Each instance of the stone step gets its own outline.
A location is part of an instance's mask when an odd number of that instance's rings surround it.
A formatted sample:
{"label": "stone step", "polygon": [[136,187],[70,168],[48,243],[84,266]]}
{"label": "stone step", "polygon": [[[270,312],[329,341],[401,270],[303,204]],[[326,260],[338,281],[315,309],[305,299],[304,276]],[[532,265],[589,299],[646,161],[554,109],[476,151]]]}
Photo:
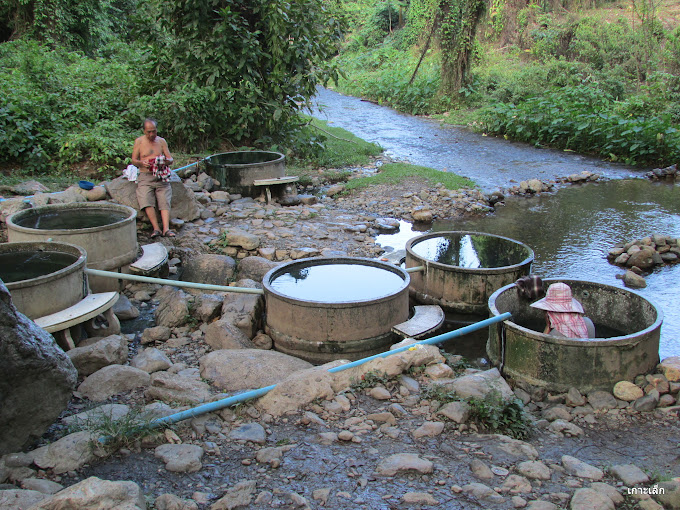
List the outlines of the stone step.
{"label": "stone step", "polygon": [[130,265],[130,272],[134,274],[146,275],[155,273],[157,271],[168,261],[168,253],[166,247],[161,243],[155,243],[142,246],[143,255],[137,260]]}
{"label": "stone step", "polygon": [[444,313],[441,307],[437,305],[420,305],[414,307],[414,314],[409,320],[392,327],[392,332],[404,338],[421,338],[437,330],[443,324],[445,317]]}

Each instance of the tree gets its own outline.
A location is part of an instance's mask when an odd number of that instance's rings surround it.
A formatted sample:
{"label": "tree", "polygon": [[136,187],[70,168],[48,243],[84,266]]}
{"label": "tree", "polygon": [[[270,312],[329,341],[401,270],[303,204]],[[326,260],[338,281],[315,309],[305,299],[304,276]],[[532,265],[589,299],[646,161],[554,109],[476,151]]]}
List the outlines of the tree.
{"label": "tree", "polygon": [[[336,14],[334,0],[298,0],[273,2],[269,0],[168,0],[160,3],[160,25],[149,41],[154,47],[155,71],[150,77],[150,93],[155,95],[190,90],[202,104],[191,106],[209,116],[201,126],[207,139],[213,138],[246,141],[270,141],[295,123],[298,113],[315,93],[317,86],[337,77],[337,70],[329,61],[337,51],[344,24]],[[181,115],[182,111],[174,110],[176,115]]]}
{"label": "tree", "polygon": [[442,52],[442,62],[440,92],[445,95],[456,96],[458,92],[467,82],[473,45],[479,21],[485,10],[485,0],[439,0],[439,16],[441,21],[439,26],[440,44]]}

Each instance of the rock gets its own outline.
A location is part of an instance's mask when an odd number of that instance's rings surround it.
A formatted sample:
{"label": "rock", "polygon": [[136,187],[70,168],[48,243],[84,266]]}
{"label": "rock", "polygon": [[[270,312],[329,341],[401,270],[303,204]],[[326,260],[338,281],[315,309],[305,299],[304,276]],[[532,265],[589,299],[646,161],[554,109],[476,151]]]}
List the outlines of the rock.
{"label": "rock", "polygon": [[680,382],[680,356],[673,356],[664,359],[659,365],[659,369],[664,375],[668,381],[675,382]]}
{"label": "rock", "polygon": [[411,215],[414,221],[424,223],[431,223],[433,219],[433,214],[432,210],[424,206],[420,206],[415,208],[411,211]]}
{"label": "rock", "polygon": [[[64,489],[64,486],[58,483],[49,480],[37,478],[28,478],[30,479],[23,480],[21,485],[24,489],[37,491],[47,495],[55,494],[60,491]],[[0,506],[1,509],[1,503]]]}
{"label": "rock", "polygon": [[538,451],[531,445],[523,441],[514,439],[503,435],[498,434],[489,436],[497,440],[495,446],[501,451],[511,456],[512,459],[519,460],[519,459],[526,460],[534,460],[538,459]]}
{"label": "rock", "polygon": [[512,494],[527,493],[532,492],[532,487],[530,482],[525,477],[517,475],[512,474],[507,477],[503,484],[501,488],[501,492],[508,492]]}
{"label": "rock", "polygon": [[368,395],[377,400],[389,400],[392,396],[389,390],[383,387],[380,386],[372,388],[368,391]]}
{"label": "rock", "polygon": [[326,191],[326,196],[328,197],[332,197],[338,194],[343,192],[345,190],[345,186],[342,184],[337,184],[330,186]]}
{"label": "rock", "polygon": [[182,499],[172,494],[166,493],[157,497],[154,502],[154,508],[157,510],[198,510],[198,506],[195,501]]}
{"label": "rock", "polygon": [[577,388],[571,387],[566,395],[565,402],[568,406],[573,407],[577,407],[586,405],[586,399],[581,394]]}
{"label": "rock", "polygon": [[572,417],[566,407],[562,405],[558,405],[547,409],[543,411],[543,418],[549,421],[554,421],[559,419],[565,421],[571,421]]}
{"label": "rock", "polygon": [[77,381],[77,371],[70,359],[57,345],[51,335],[15,309],[6,286],[0,280],[0,365],[0,397],[2,401],[0,408],[0,454],[18,451],[29,441],[40,437],[67,406]]}
{"label": "rock", "polygon": [[49,445],[36,449],[30,453],[33,457],[33,461],[39,468],[46,469],[51,468],[55,474],[59,474],[79,469],[96,458],[93,452],[91,442],[98,439],[87,431],[80,431],[66,436]]}
{"label": "rock", "polygon": [[653,392],[638,399],[633,402],[633,410],[640,412],[650,412],[654,410],[659,402],[660,398],[658,393],[655,389]]}
{"label": "rock", "polygon": [[143,331],[141,339],[141,344],[147,344],[157,342],[165,342],[170,338],[171,334],[171,329],[166,326],[157,326],[155,327],[147,328]]}
{"label": "rock", "polygon": [[[200,207],[193,192],[183,184],[177,175],[173,173],[171,176],[172,195],[170,212],[171,218],[177,218],[187,221],[192,221],[200,218]],[[139,208],[136,196],[136,184],[129,181],[121,176],[111,181],[104,183],[107,193],[118,203],[132,207],[137,210],[138,218],[144,217],[144,213]]]}
{"label": "rock", "polygon": [[224,296],[216,294],[201,294],[195,298],[193,310],[193,316],[202,322],[209,323],[220,316]]}
{"label": "rock", "polygon": [[614,387],[613,392],[614,396],[619,399],[625,401],[630,402],[642,397],[644,393],[641,388],[634,384],[628,381],[619,381]]}
{"label": "rock", "polygon": [[165,444],[157,447],[154,452],[156,458],[160,458],[165,464],[165,469],[172,472],[191,473],[199,471],[202,467],[201,459],[205,451],[199,446],[191,444]]}
{"label": "rock", "polygon": [[415,471],[421,474],[427,474],[433,472],[434,464],[430,461],[422,458],[415,454],[405,453],[391,455],[380,461],[376,469],[376,476],[393,476],[398,473],[403,472]]}
{"label": "rock", "polygon": [[576,437],[584,434],[584,430],[574,424],[561,419],[557,419],[550,424],[548,428],[552,432]]}
{"label": "rock", "polygon": [[418,439],[424,437],[434,437],[439,435],[443,432],[444,426],[444,422],[438,422],[426,421],[419,427],[412,432],[413,438]]}
{"label": "rock", "polygon": [[129,320],[137,318],[140,314],[139,310],[138,310],[123,293],[119,294],[119,298],[113,307],[113,311],[119,320]]}
{"label": "rock", "polygon": [[274,388],[258,400],[256,405],[258,409],[275,417],[281,416],[288,412],[295,411],[308,404],[318,399],[332,399],[335,394],[332,387],[332,377],[325,367],[315,367],[296,371],[289,375]]}
{"label": "rock", "polygon": [[485,463],[478,459],[473,459],[470,463],[470,469],[472,473],[476,478],[484,480],[490,480],[494,478],[494,474],[491,470]]}
{"label": "rock", "polygon": [[230,432],[229,437],[230,439],[238,441],[247,441],[259,444],[266,444],[266,430],[258,423],[247,423],[237,428]]}
{"label": "rock", "polygon": [[87,202],[87,199],[79,193],[79,188],[75,187],[70,187],[65,190],[61,192],[52,193],[48,195],[49,199],[49,204],[67,204],[76,203]]}
{"label": "rock", "polygon": [[0,510],[26,510],[30,508],[44,500],[50,497],[46,494],[37,491],[31,490],[7,489],[5,490],[0,490]]}
{"label": "rock", "polygon": [[101,369],[87,377],[78,388],[78,392],[84,397],[96,402],[105,400],[114,395],[125,393],[135,388],[148,386],[150,382],[149,374],[143,371],[133,367],[121,365],[111,365]]}
{"label": "rock", "polygon": [[680,509],[680,481],[675,479],[668,481],[660,482],[654,486],[660,493],[663,488],[663,494],[659,494],[655,496],[656,500],[663,505],[663,508],[676,510]]}
{"label": "rock", "polygon": [[438,410],[437,415],[443,416],[454,422],[459,424],[464,423],[468,420],[471,412],[470,406],[465,402],[457,401],[448,403]]}
{"label": "rock", "polygon": [[106,366],[113,365],[122,365],[127,361],[128,353],[128,343],[126,339],[119,335],[111,335],[100,340],[93,344],[82,347],[77,347],[66,352],[81,376],[87,376],[97,371]]}
{"label": "rock", "polygon": [[600,493],[605,495],[610,498],[615,505],[619,505],[624,502],[624,498],[615,487],[606,483],[599,482],[595,482],[590,484],[590,488]]}
{"label": "rock", "polygon": [[473,483],[467,484],[462,487],[462,491],[477,499],[484,501],[488,501],[495,504],[503,503],[504,498],[490,487],[484,484],[475,482]]}
{"label": "rock", "polygon": [[112,421],[117,421],[123,418],[130,412],[130,408],[126,405],[122,404],[105,404],[94,408],[62,419],[62,422],[70,426],[83,427],[87,427],[91,425],[105,420]]}
{"label": "rock", "polygon": [[507,400],[514,397],[512,390],[505,380],[501,376],[497,368],[460,377],[446,385],[454,390],[457,395],[462,398],[474,398],[483,399],[490,393],[494,391],[498,392],[503,399]]}
{"label": "rock", "polygon": [[543,480],[551,480],[551,473],[549,468],[541,461],[525,461],[520,463],[516,466],[517,472],[527,478]]}
{"label": "rock", "polygon": [[255,346],[248,336],[228,319],[216,321],[208,325],[205,329],[205,342],[217,351],[221,350],[238,349],[253,349]]}
{"label": "rock", "polygon": [[233,487],[227,490],[226,494],[211,506],[209,510],[230,510],[241,507],[245,508],[249,506],[256,489],[256,480],[247,480],[238,483]]}
{"label": "rock", "polygon": [[227,286],[233,277],[235,272],[236,264],[235,260],[231,257],[225,255],[213,254],[200,254],[185,261],[181,277],[182,281],[215,285]]}
{"label": "rock", "polygon": [[224,237],[224,243],[228,246],[240,247],[249,251],[256,250],[260,245],[260,238],[257,236],[238,229],[230,229],[223,231]]}
{"label": "rock", "polygon": [[265,274],[273,268],[280,264],[259,256],[251,256],[240,260],[238,267],[238,279],[250,279],[258,282],[262,282]]}
{"label": "rock", "polygon": [[575,491],[570,503],[570,510],[615,510],[615,505],[609,497],[593,489],[581,488]]}
{"label": "rock", "polygon": [[649,482],[649,477],[638,467],[632,464],[627,464],[625,465],[615,465],[611,467],[609,471],[616,477],[622,481],[625,485],[630,487],[643,485]]}
{"label": "rock", "polygon": [[617,406],[616,400],[613,395],[605,391],[594,391],[588,394],[588,402],[594,410],[607,409],[615,409]]}
{"label": "rock", "polygon": [[253,344],[256,347],[254,348],[266,350],[273,348],[273,340],[269,336],[262,332],[258,332],[252,340]]}
{"label": "rock", "polygon": [[[222,320],[230,322],[241,330],[245,335],[249,339],[253,338],[260,327],[261,318],[264,312],[264,300],[263,295],[242,293],[228,293],[223,300],[221,315]],[[239,286],[243,288],[256,288],[257,284],[252,280],[239,280]]]}
{"label": "rock", "polygon": [[[630,267],[634,266],[639,268],[643,270],[647,270],[653,268],[655,264],[654,257],[655,252],[653,248],[649,247],[644,247],[644,248],[632,254],[626,263],[627,266]],[[624,280],[625,283],[625,277]]]}
{"label": "rock", "polygon": [[432,496],[431,494],[423,492],[406,492],[402,497],[402,501],[406,504],[431,506],[438,505],[439,501]]}
{"label": "rock", "polygon": [[146,348],[144,351],[133,358],[130,363],[131,366],[149,373],[166,370],[172,366],[172,363],[168,357],[161,351],[155,348]]}
{"label": "rock", "polygon": [[158,306],[155,311],[154,315],[157,325],[172,328],[181,326],[185,324],[188,317],[190,317],[190,296],[180,290],[170,288],[163,292],[160,291],[156,293],[156,298],[160,301]]}
{"label": "rock", "polygon": [[112,481],[102,480],[96,477],[90,477],[57,493],[34,506],[31,510],[101,510],[105,509],[128,510],[147,510],[144,494],[136,483],[129,481]]}
{"label": "rock", "polygon": [[647,285],[645,279],[642,277],[629,270],[624,275],[623,280],[624,284],[628,287],[635,288],[645,288]]}
{"label": "rock", "polygon": [[284,445],[286,446],[277,447],[263,448],[257,452],[256,459],[258,463],[264,463],[268,464],[273,467],[279,467],[284,453],[293,449],[297,445]]}
{"label": "rock", "polygon": [[574,457],[567,455],[563,455],[561,459],[562,464],[568,474],[582,478],[585,478],[597,481],[601,480],[604,476],[604,474],[601,470]]}
{"label": "rock", "polygon": [[27,209],[31,209],[31,204],[23,198],[12,198],[0,202],[0,221],[5,222],[8,217],[17,212]]}
{"label": "rock", "polygon": [[227,391],[235,391],[259,388],[279,383],[295,371],[313,367],[311,363],[276,351],[266,351],[255,349],[231,349],[211,352],[199,360],[201,377],[210,381],[214,387]]}
{"label": "rock", "polygon": [[36,194],[37,193],[49,193],[49,189],[41,183],[37,181],[33,180],[28,180],[12,186],[12,192],[17,195],[27,196]]}
{"label": "rock", "polygon": [[665,394],[669,392],[669,381],[663,375],[659,374],[647,374],[646,379],[649,384],[645,389],[645,391],[648,395],[652,389],[656,389],[660,394]]}
{"label": "rock", "polygon": [[150,380],[150,384],[145,393],[146,397],[150,399],[158,399],[169,403],[176,402],[193,405],[209,401],[211,398],[210,386],[204,382],[195,378],[166,372],[156,372],[151,375]]}

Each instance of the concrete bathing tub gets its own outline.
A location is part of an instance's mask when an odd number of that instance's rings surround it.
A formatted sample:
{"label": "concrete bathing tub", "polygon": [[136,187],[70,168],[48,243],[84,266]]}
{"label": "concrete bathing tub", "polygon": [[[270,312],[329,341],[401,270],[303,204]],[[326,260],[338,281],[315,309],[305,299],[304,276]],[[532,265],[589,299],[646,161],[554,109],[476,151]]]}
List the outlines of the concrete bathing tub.
{"label": "concrete bathing tub", "polygon": [[[49,239],[81,246],[87,253],[87,266],[92,269],[112,271],[125,270],[127,266],[138,258],[139,254],[136,231],[136,212],[132,207],[108,203],[77,203],[48,205],[20,211],[7,218],[8,240],[12,242],[45,241]],[[89,282],[93,292],[120,291],[120,284],[118,280],[108,278],[92,277]]]}
{"label": "concrete bathing tub", "polygon": [[285,157],[282,153],[267,151],[236,151],[213,155],[205,159],[207,174],[221,182],[221,188],[226,188],[233,193],[238,193],[248,196],[253,196],[259,193],[254,185],[255,180],[285,177]]}
{"label": "concrete bathing tub", "polygon": [[272,338],[277,350],[318,364],[337,359],[355,360],[387,350],[393,341],[392,326],[408,320],[409,314],[409,274],[396,266],[369,259],[357,258],[328,258],[320,257],[286,263],[271,270],[265,275],[263,282],[266,304],[266,333]]}
{"label": "concrete bathing tub", "polygon": [[534,258],[533,250],[524,244],[508,238],[479,232],[451,231],[430,233],[413,238],[406,243],[406,268],[425,266],[425,271],[411,273],[410,293],[417,303],[440,305],[445,311],[463,314],[486,315],[488,298],[496,290],[528,274]]}
{"label": "concrete bathing tub", "polygon": [[503,374],[515,380],[546,388],[550,391],[563,392],[573,387],[585,392],[600,389],[612,392],[613,385],[622,380],[633,381],[636,375],[650,373],[659,362],[659,343],[663,314],[654,304],[632,291],[603,284],[577,280],[545,279],[544,286],[560,281],[570,285],[574,298],[581,302],[587,315],[595,322],[597,339],[556,338],[542,333],[545,323],[543,311],[530,307],[528,302],[518,299],[514,285],[508,285],[496,291],[489,299],[488,306],[492,317],[508,311],[513,315],[512,319],[490,328],[487,350],[490,360],[502,369]]}
{"label": "concrete bathing tub", "polygon": [[31,319],[37,319],[68,308],[83,299],[88,293],[88,282],[84,270],[86,262],[86,254],[84,250],[72,244],[53,242],[11,242],[0,244],[0,277],[10,292],[14,304],[19,311]]}

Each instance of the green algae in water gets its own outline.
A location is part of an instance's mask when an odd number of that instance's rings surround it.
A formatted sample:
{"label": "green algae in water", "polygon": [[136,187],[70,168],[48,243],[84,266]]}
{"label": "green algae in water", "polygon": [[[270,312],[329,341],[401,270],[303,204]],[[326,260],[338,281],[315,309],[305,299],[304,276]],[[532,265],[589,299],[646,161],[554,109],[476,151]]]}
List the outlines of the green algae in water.
{"label": "green algae in water", "polygon": [[0,278],[5,284],[27,280],[51,274],[67,267],[75,263],[79,259],[71,254],[56,252],[28,251],[20,251],[8,253],[0,254]]}
{"label": "green algae in water", "polygon": [[117,223],[127,218],[128,214],[116,211],[101,209],[72,209],[40,214],[28,214],[14,223],[22,227],[43,230],[73,230],[105,226]]}
{"label": "green algae in water", "polygon": [[516,265],[522,262],[530,256],[528,250],[520,244],[504,239],[492,236],[468,234],[462,235],[451,235],[427,238],[411,246],[411,250],[417,255],[425,259],[448,265],[471,269],[504,267]]}
{"label": "green algae in water", "polygon": [[279,293],[292,298],[304,300],[335,303],[372,300],[390,295],[400,290],[405,284],[404,279],[398,274],[383,268],[373,266],[357,264],[327,264],[305,266],[295,270],[283,273],[271,282],[271,288]]}

